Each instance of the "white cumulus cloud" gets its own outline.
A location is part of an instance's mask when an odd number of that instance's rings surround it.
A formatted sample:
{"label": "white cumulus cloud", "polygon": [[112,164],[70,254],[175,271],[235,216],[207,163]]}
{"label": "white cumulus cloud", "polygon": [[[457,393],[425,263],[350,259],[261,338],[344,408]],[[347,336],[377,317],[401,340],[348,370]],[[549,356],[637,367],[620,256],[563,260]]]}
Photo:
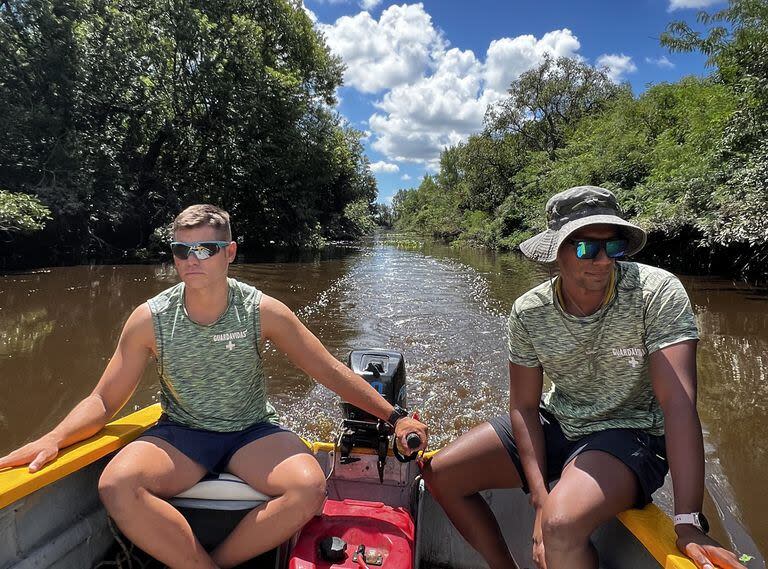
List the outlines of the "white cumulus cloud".
{"label": "white cumulus cloud", "polygon": [[401,180],[406,181],[408,181],[412,179],[412,177],[406,173],[401,176]]}
{"label": "white cumulus cloud", "polygon": [[658,58],[646,57],[645,60],[646,62],[657,66],[663,68],[671,69],[675,67],[675,64],[669,60],[666,56],[662,56]]}
{"label": "white cumulus cloud", "polygon": [[318,19],[315,13],[311,10],[302,2],[302,8],[304,11],[308,16],[313,24],[317,24],[318,20]]}
{"label": "white cumulus cloud", "polygon": [[325,34],[328,45],[334,53],[341,56],[347,67],[345,74],[345,84],[365,93],[375,93],[417,80],[434,64],[434,60],[445,49],[446,43],[441,32],[434,27],[430,16],[421,4],[405,5],[393,5],[383,11],[377,22],[366,10],[354,16],[342,16],[333,25],[317,24],[318,29]]}
{"label": "white cumulus cloud", "polygon": [[722,1],[723,0],[670,0],[668,10],[669,12],[682,9],[699,9],[708,7]]}
{"label": "white cumulus cloud", "polygon": [[432,170],[438,170],[440,153],[445,147],[458,144],[482,129],[484,113],[489,105],[504,97],[512,81],[541,62],[545,56],[579,58],[580,40],[568,29],[553,30],[538,38],[532,35],[498,38],[489,44],[483,60],[472,51],[450,47],[441,30],[434,26],[431,17],[420,3],[388,6],[376,19],[366,12],[340,18],[334,24],[318,24],[333,52],[341,57],[346,65],[345,84],[363,93],[375,94],[375,111],[369,118],[367,127],[372,133],[370,145],[390,162],[417,162]]}
{"label": "white cumulus cloud", "polygon": [[379,111],[369,118],[369,125],[376,135],[373,148],[394,159],[423,163],[435,161],[444,147],[457,144],[481,126],[485,106],[480,100],[482,66],[471,51],[451,49],[445,55],[434,73],[411,84],[396,87],[386,94],[376,105]]}
{"label": "white cumulus cloud", "polygon": [[541,61],[546,54],[555,57],[574,57],[581,44],[568,28],[549,32],[538,40],[533,35],[524,35],[513,38],[503,38],[492,41],[487,51],[484,77],[487,89],[503,93],[507,90],[511,82]]}
{"label": "white cumulus cloud", "polygon": [[599,68],[604,68],[611,80],[617,83],[621,81],[625,75],[637,71],[637,67],[633,62],[631,57],[623,54],[603,54],[597,58],[596,65]]}
{"label": "white cumulus cloud", "polygon": [[378,173],[395,173],[399,172],[399,168],[397,164],[389,163],[385,161],[378,161],[371,164],[370,167],[371,171]]}

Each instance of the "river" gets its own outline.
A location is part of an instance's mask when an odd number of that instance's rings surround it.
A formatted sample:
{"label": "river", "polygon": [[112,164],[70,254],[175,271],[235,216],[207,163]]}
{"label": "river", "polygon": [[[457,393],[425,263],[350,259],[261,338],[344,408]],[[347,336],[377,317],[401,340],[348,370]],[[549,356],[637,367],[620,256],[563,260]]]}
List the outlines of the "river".
{"label": "river", "polygon": [[[409,407],[418,408],[431,429],[431,448],[438,448],[491,415],[505,412],[508,393],[504,331],[506,315],[515,298],[548,276],[545,270],[515,254],[497,255],[487,251],[459,250],[431,243],[417,245],[388,236],[360,244],[334,247],[315,255],[273,257],[266,261],[233,264],[230,275],[254,285],[290,306],[336,357],[345,361],[350,349],[362,347],[388,347],[406,354]],[[112,352],[124,321],[135,306],[178,281],[172,265],[63,267],[0,275],[0,455],[51,428],[94,386]],[[768,467],[768,291],[728,281],[680,275],[691,297],[702,337],[699,349],[699,410],[705,430],[708,493],[705,510],[714,521],[714,536],[757,558],[748,567],[762,567],[761,553],[768,554],[768,493],[762,487]],[[268,345],[265,360],[270,398],[286,425],[308,438],[328,440],[342,417],[337,397],[294,368]],[[158,381],[154,365],[148,365],[142,382],[123,413],[157,401]],[[672,495],[667,484],[655,498],[668,511]]]}

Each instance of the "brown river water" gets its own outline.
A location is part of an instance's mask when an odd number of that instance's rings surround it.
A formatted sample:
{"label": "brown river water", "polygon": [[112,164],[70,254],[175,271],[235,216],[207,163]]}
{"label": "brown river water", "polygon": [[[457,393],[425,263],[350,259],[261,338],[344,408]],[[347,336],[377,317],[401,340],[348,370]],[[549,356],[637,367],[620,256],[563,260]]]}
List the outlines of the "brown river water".
{"label": "brown river water", "polygon": [[[543,269],[516,255],[454,249],[429,243],[415,249],[399,248],[381,237],[362,244],[335,247],[316,255],[277,258],[253,263],[239,262],[231,266],[231,275],[252,284],[289,305],[337,358],[345,360],[351,348],[384,347],[403,351],[407,362],[409,406],[420,410],[431,431],[430,447],[438,448],[486,418],[505,411],[508,393],[504,332],[506,315],[516,297],[548,276]],[[178,281],[172,265],[139,266],[85,266],[54,268],[0,275],[0,455],[49,430],[93,387],[112,353],[124,321],[135,306]],[[704,427],[707,458],[706,509],[718,539],[754,557],[747,567],[764,567],[761,554],[768,555],[768,492],[765,488],[768,462],[768,291],[718,279],[680,275],[693,301],[702,337],[699,352],[699,409]],[[270,346],[265,357],[270,397],[286,425],[308,438],[330,440],[342,415],[337,397],[294,368]],[[153,363],[148,364],[144,379],[122,414],[157,401],[158,382]],[[662,509],[670,510],[669,481],[655,496]]]}

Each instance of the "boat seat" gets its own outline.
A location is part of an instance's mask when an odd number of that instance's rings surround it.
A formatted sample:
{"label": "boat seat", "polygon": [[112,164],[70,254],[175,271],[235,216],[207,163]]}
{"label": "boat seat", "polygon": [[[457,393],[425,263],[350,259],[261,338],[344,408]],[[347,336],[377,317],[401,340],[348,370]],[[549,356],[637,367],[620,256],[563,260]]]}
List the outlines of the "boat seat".
{"label": "boat seat", "polygon": [[252,509],[270,500],[271,497],[256,491],[241,479],[231,474],[224,473],[208,475],[194,486],[170,499],[169,502],[176,506],[184,508],[218,510],[239,510]]}

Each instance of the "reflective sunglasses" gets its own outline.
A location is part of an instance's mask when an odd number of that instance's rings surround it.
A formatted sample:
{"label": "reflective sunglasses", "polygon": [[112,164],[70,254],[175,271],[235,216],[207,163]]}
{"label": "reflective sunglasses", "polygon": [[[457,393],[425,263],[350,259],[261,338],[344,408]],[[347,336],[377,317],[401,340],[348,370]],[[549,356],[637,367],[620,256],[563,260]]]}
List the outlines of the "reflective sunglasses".
{"label": "reflective sunglasses", "polygon": [[179,259],[184,260],[188,259],[190,253],[194,253],[198,260],[204,260],[216,254],[231,243],[227,241],[205,241],[203,242],[171,242],[171,248],[173,255]]}
{"label": "reflective sunglasses", "polygon": [[601,249],[605,250],[606,256],[613,259],[622,257],[626,254],[628,247],[628,240],[620,238],[614,238],[605,240],[593,239],[571,239],[570,242],[575,246],[576,256],[579,259],[594,259],[598,256]]}

